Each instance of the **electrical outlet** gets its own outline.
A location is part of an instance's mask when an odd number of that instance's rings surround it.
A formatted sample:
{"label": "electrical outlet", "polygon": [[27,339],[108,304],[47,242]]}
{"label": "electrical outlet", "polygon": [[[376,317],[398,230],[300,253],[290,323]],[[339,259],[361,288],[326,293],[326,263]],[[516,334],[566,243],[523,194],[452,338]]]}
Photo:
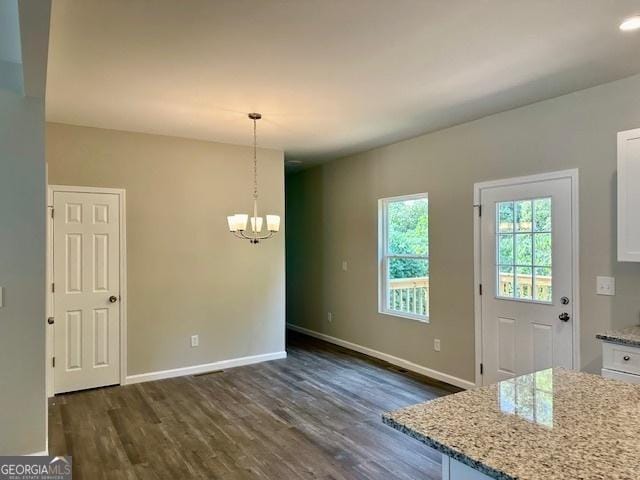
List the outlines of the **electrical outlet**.
{"label": "electrical outlet", "polygon": [[348,269],[348,264],[346,260],[343,260],[342,263],[342,271],[346,272]]}
{"label": "electrical outlet", "polygon": [[442,349],[441,348],[440,339],[434,339],[434,350],[438,352]]}
{"label": "electrical outlet", "polygon": [[198,347],[199,345],[199,335],[196,334],[191,336],[191,347]]}
{"label": "electrical outlet", "polygon": [[615,295],[615,278],[613,277],[597,276],[597,284],[596,293],[599,295],[606,295],[611,296]]}
{"label": "electrical outlet", "polygon": [[332,323],[333,319],[333,314],[332,312],[328,312],[327,319],[329,323]]}

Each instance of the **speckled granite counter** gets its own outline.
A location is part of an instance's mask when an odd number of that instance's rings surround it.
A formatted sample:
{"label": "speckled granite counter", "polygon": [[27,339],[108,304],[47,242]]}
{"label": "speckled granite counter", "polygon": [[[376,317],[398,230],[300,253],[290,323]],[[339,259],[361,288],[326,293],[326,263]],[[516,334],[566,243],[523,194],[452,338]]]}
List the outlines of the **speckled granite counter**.
{"label": "speckled granite counter", "polygon": [[382,415],[385,423],[417,439],[450,457],[492,478],[525,480],[614,479],[636,480],[640,478],[640,386],[604,379],[599,376],[560,369],[549,369],[489,386],[470,390]]}
{"label": "speckled granite counter", "polygon": [[635,346],[640,347],[640,326],[633,326],[622,329],[598,334],[595,337],[604,341]]}

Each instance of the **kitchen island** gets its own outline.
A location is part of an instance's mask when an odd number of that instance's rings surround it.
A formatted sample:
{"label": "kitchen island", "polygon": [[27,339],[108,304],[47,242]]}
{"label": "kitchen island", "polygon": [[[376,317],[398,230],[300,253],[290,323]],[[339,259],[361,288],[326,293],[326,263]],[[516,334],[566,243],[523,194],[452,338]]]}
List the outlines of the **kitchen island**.
{"label": "kitchen island", "polygon": [[615,479],[636,480],[640,478],[640,386],[607,379],[595,375],[560,369],[548,369],[495,384],[470,390],[384,414],[383,422],[443,453],[443,480],[522,479],[566,480],[575,479]]}

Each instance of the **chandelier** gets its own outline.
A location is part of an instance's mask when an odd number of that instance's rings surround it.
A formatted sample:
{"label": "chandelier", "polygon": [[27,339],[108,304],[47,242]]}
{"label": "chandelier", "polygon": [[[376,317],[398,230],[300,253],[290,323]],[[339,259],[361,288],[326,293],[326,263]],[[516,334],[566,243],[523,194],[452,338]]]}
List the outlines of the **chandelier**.
{"label": "chandelier", "polygon": [[[257,121],[263,117],[260,113],[249,113],[248,118],[253,121],[253,215],[249,219],[249,214],[235,214],[227,217],[229,231],[239,238],[247,240],[252,244],[257,244],[262,240],[270,238],[279,231],[280,223],[280,217],[277,215],[266,215],[266,231],[263,233],[263,218],[258,216],[258,191],[257,168],[257,144],[256,125]],[[251,227],[247,230],[248,222]]]}

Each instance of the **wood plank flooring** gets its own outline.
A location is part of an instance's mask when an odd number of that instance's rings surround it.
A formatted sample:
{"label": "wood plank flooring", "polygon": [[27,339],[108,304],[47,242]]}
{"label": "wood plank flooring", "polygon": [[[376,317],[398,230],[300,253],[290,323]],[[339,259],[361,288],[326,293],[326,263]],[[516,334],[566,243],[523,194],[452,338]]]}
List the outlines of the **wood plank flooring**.
{"label": "wood plank flooring", "polygon": [[74,479],[217,479],[228,480],[251,479],[382,479],[440,479],[440,459],[436,452],[381,423],[380,413],[458,391],[453,387],[403,371],[383,362],[302,335],[289,333],[287,359],[207,374],[125,386],[111,387],[57,396],[50,400],[49,421],[49,446],[51,455],[73,455]]}

